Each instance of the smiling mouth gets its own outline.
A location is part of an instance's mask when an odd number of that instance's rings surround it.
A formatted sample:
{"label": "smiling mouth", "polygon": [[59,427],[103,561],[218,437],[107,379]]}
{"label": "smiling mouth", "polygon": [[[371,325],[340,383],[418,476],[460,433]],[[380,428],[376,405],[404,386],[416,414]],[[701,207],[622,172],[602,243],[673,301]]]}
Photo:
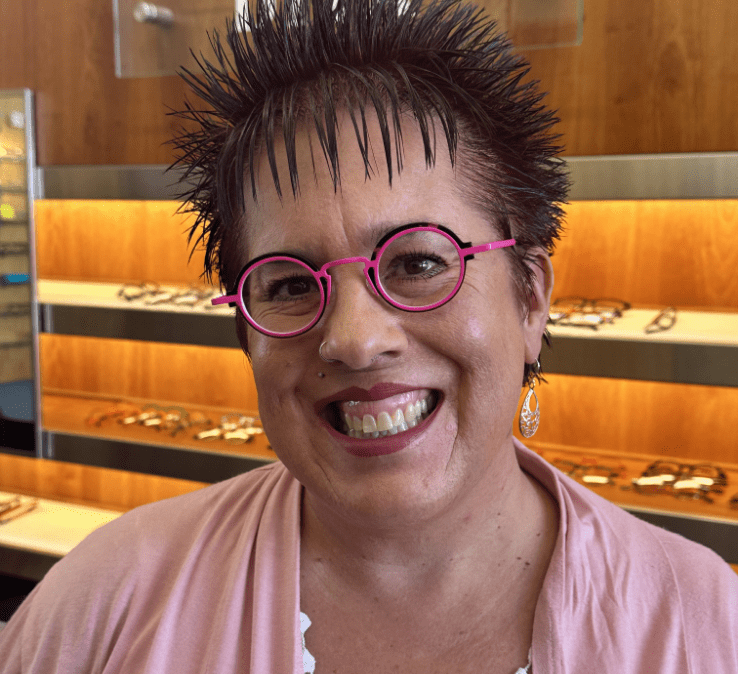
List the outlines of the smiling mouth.
{"label": "smiling mouth", "polygon": [[410,401],[389,399],[382,401],[365,402],[352,400],[332,403],[328,406],[328,420],[334,429],[350,437],[360,439],[370,439],[399,434],[415,427],[431,414],[437,405],[439,398],[437,392],[426,390],[410,397]]}

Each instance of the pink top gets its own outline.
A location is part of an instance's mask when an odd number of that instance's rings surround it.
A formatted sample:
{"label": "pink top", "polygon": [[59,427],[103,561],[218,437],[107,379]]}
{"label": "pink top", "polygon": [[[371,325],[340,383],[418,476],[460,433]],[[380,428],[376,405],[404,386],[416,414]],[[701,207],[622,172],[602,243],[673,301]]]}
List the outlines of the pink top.
{"label": "pink top", "polygon": [[[135,509],[93,533],[54,567],[0,633],[0,674],[98,673],[153,674],[303,674],[299,602],[299,543],[301,486],[279,462],[192,493]],[[562,474],[516,442],[519,464],[549,490],[560,506],[560,533],[535,614],[531,669],[537,674],[696,674],[738,674],[738,577],[715,553],[664,530],[645,524]]]}

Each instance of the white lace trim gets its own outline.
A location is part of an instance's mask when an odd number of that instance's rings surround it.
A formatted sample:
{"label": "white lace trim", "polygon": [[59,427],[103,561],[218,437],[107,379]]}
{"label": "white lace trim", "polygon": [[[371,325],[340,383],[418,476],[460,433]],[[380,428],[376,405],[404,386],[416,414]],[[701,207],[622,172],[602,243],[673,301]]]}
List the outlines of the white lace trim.
{"label": "white lace trim", "polygon": [[[306,647],[305,640],[305,633],[311,624],[309,617],[301,611],[300,614],[300,626],[302,637],[303,665],[305,674],[314,674],[316,662],[314,657],[310,654]],[[532,658],[532,648],[528,655],[528,661],[527,665],[516,670],[515,674],[532,674],[531,666]]]}
{"label": "white lace trim", "polygon": [[314,674],[315,670],[315,659],[309,652],[306,647],[305,640],[305,633],[312,623],[306,613],[300,612],[300,625],[302,636],[303,665],[305,674]]}

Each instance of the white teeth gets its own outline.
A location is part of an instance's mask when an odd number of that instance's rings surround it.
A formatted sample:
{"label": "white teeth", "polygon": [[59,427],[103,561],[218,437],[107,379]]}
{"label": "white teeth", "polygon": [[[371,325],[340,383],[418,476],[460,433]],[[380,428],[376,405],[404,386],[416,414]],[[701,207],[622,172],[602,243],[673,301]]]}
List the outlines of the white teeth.
{"label": "white teeth", "polygon": [[389,431],[393,426],[392,420],[390,416],[387,412],[380,412],[377,417],[376,424],[377,429],[381,432],[384,431]]}
{"label": "white teeth", "polygon": [[377,431],[377,421],[373,416],[369,414],[364,414],[362,424],[363,428],[362,429],[365,434],[373,433]]}
{"label": "white teeth", "polygon": [[[387,412],[381,412],[375,417],[369,414],[365,414],[362,419],[348,413],[344,415],[345,424],[342,432],[352,437],[364,439],[382,437],[399,433],[414,427],[428,415],[432,398],[429,396],[420,401],[408,404],[405,409],[399,408],[391,415]],[[352,407],[360,403],[352,401],[347,404]]]}

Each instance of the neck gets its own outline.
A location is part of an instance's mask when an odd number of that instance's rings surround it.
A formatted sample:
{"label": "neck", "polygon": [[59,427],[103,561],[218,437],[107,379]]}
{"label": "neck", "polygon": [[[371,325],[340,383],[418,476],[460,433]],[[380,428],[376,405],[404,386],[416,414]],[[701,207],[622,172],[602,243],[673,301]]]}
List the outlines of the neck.
{"label": "neck", "polygon": [[374,519],[340,511],[306,493],[303,501],[302,570],[309,568],[326,582],[360,596],[396,601],[399,596],[409,602],[434,600],[440,602],[472,592],[483,582],[502,599],[509,590],[520,586],[516,579],[539,575],[541,583],[556,539],[558,514],[552,498],[537,482],[520,469],[513,451],[508,451],[481,473],[476,482],[466,487],[457,498],[427,517],[418,517],[418,512]]}

